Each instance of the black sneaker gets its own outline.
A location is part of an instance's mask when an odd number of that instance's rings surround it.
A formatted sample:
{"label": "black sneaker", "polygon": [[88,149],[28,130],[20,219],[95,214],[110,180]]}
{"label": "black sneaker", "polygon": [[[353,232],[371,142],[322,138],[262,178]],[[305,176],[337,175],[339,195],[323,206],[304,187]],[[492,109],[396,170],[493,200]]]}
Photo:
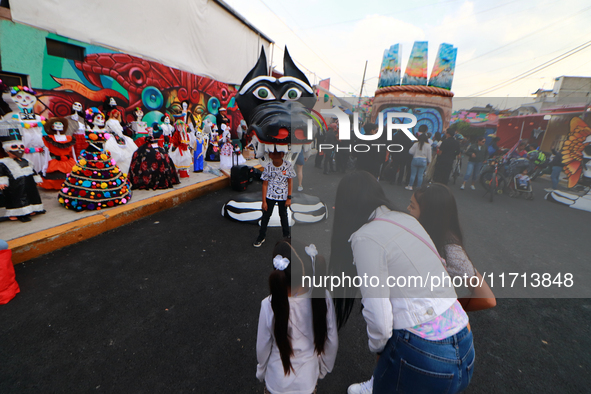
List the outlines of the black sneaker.
{"label": "black sneaker", "polygon": [[261,245],[265,242],[265,239],[259,240],[261,239],[257,239],[253,244],[253,246],[257,248],[262,246]]}

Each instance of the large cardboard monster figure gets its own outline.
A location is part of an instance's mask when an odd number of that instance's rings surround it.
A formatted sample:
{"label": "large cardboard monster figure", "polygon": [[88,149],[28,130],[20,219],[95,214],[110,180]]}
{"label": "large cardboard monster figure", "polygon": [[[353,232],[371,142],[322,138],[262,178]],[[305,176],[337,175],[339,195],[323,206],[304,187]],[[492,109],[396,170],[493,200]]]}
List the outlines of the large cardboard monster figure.
{"label": "large cardboard monster figure", "polygon": [[[247,134],[255,148],[257,157],[263,166],[269,159],[268,153],[274,151],[285,152],[285,159],[293,162],[302,150],[307,151],[311,149],[312,138],[308,139],[308,127],[312,127],[312,134],[318,132],[316,123],[311,114],[311,110],[317,99],[313,89],[304,73],[297,68],[286,48],[284,56],[284,76],[277,78],[268,75],[269,70],[265,53],[263,48],[258,62],[242,81],[237,98],[237,104],[248,126]],[[313,223],[326,219],[327,211],[326,206],[316,197],[300,193],[293,193],[292,206],[288,212],[291,222]],[[262,215],[261,208],[261,192],[242,194],[224,205],[223,216],[240,221],[258,222]],[[279,219],[272,217],[269,226],[279,226]]]}

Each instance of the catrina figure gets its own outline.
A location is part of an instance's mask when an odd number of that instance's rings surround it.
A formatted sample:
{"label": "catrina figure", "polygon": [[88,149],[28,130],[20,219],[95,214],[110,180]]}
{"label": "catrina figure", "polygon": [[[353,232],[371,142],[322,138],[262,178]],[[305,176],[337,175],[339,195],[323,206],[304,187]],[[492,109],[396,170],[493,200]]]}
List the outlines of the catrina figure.
{"label": "catrina figure", "polygon": [[183,120],[187,126],[189,131],[192,133],[196,132],[195,131],[197,126],[195,118],[189,107],[189,102],[184,100],[181,104],[182,108],[182,113],[181,120]]}
{"label": "catrina figure", "polygon": [[137,149],[137,145],[134,143],[133,139],[123,134],[123,128],[120,123],[121,121],[121,113],[116,109],[109,112],[109,118],[106,123],[106,131],[110,133],[113,136],[107,140],[104,145],[105,150],[109,151],[112,157],[116,162],[118,167],[124,174],[128,173],[132,158],[134,153]]}
{"label": "catrina figure", "polygon": [[45,189],[59,190],[66,178],[66,174],[70,173],[73,166],[76,164],[74,146],[76,143],[72,136],[65,135],[64,130],[68,122],[66,118],[50,118],[44,126],[46,134],[43,138],[46,148],[50,155],[50,160],[46,171],[43,175],[43,182],[39,185]]}
{"label": "catrina figure", "polygon": [[175,166],[165,149],[159,146],[157,142],[150,136],[148,136],[145,143],[137,149],[133,157],[129,173],[129,178],[132,185],[132,189],[153,189],[151,190],[171,188],[173,185],[181,183]]}
{"label": "catrina figure", "polygon": [[[147,127],[147,123],[142,120],[144,116],[143,110],[139,107],[136,107],[133,114],[134,120],[131,124],[131,127],[133,131],[133,139],[136,140],[147,137],[149,134]],[[136,145],[140,146],[143,142],[143,140]]]}
{"label": "catrina figure", "polygon": [[93,106],[86,111],[86,119],[88,124],[87,133],[89,144],[88,148],[82,151],[78,158],[78,162],[72,169],[58,194],[58,202],[66,208],[77,211],[90,210],[98,210],[125,204],[131,199],[130,184],[125,174],[121,171],[105,146],[107,140],[114,137],[105,131],[105,115]]}
{"label": "catrina figure", "polygon": [[38,173],[42,173],[46,170],[49,160],[49,154],[45,148],[43,137],[43,126],[44,118],[34,113],[34,107],[37,101],[36,95],[35,91],[25,86],[16,86],[11,88],[11,98],[18,107],[20,112],[13,114],[13,119],[20,121],[19,129],[25,148],[23,158],[29,161],[34,170]]}
{"label": "catrina figure", "polygon": [[27,160],[23,158],[25,147],[18,130],[0,127],[0,139],[2,142],[2,149],[7,156],[0,159],[0,197],[0,218],[16,221],[27,222],[31,220],[30,217],[38,213],[45,213],[43,206],[36,184],[43,182],[41,178],[35,171]]}
{"label": "catrina figure", "polygon": [[167,113],[161,117],[161,121],[160,128],[162,131],[162,136],[164,141],[164,145],[165,149],[168,149],[170,143],[170,139],[175,129],[173,125],[171,123],[171,118],[169,114]]}
{"label": "catrina figure", "polygon": [[208,146],[207,148],[205,160],[210,161],[220,161],[220,139],[218,133],[218,127],[214,124],[210,124],[211,130]]}
{"label": "catrina figure", "polygon": [[189,148],[191,142],[186,124],[181,120],[177,120],[175,123],[175,131],[171,139],[171,145],[169,153],[170,157],[174,163],[176,168],[178,170],[180,178],[185,178],[189,177],[188,171],[192,163],[192,157]]}
{"label": "catrina figure", "polygon": [[66,135],[72,136],[76,142],[74,147],[77,158],[81,151],[87,148],[88,144],[86,140],[85,131],[86,131],[85,114],[82,104],[79,102],[73,102],[72,107],[71,114],[66,117],[68,121],[68,127],[66,133]]}

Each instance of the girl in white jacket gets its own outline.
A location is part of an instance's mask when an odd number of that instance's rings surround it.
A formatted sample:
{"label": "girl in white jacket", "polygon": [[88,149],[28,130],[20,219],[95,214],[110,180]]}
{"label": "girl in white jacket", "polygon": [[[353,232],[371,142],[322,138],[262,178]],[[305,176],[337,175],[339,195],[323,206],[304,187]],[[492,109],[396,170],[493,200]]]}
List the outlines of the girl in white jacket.
{"label": "girl in white jacket", "polygon": [[276,244],[273,253],[273,270],[269,278],[270,295],[261,302],[257,340],[257,378],[265,383],[265,393],[281,393],[304,394],[315,393],[317,380],[322,378],[333,369],[338,346],[335,311],[329,293],[322,287],[312,287],[314,274],[324,275],[326,271],[323,256],[318,256],[314,244],[306,247],[287,239]]}

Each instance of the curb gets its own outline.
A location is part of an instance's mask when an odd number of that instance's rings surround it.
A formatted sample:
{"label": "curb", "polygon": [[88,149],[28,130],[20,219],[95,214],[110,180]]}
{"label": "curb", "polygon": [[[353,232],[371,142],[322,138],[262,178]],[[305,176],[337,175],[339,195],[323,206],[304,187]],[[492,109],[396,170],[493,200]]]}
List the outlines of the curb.
{"label": "curb", "polygon": [[81,241],[88,239],[115,228],[163,210],[168,209],[201,196],[210,192],[216,191],[230,186],[230,178],[226,176],[197,183],[192,185],[118,207],[110,208],[100,213],[68,223],[27,235],[8,241],[9,248],[12,252],[12,260],[15,265],[54,251]]}

